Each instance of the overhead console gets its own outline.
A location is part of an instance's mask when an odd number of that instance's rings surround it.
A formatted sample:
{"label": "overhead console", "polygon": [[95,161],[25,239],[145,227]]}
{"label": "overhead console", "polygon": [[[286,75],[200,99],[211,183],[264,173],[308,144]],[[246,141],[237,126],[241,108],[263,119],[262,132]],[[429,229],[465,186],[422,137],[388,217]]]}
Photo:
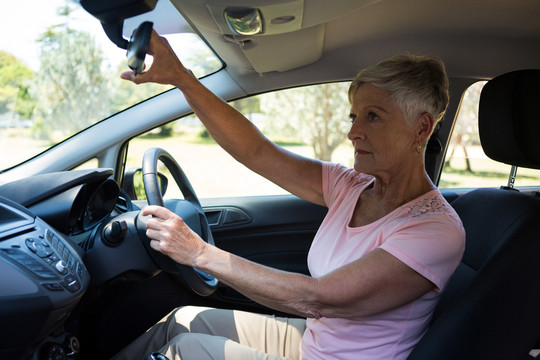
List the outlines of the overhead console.
{"label": "overhead console", "polygon": [[[227,45],[237,43],[252,69],[261,74],[274,71],[283,72],[311,64],[321,59],[326,36],[341,36],[332,32],[331,26],[333,21],[347,16],[379,2],[381,0],[341,0],[337,2],[325,0],[238,0],[233,2],[218,0],[171,0],[174,5],[193,22],[192,26],[197,29],[213,48],[219,49],[220,56],[227,52],[222,47],[225,41]],[[238,61],[236,57],[223,58],[228,65]],[[245,65],[235,64],[244,68]]]}
{"label": "overhead console", "polygon": [[64,322],[88,287],[90,278],[79,253],[69,240],[21,206],[7,199],[0,197],[0,323],[13,325],[0,328],[0,358],[14,358],[26,348],[35,346],[42,340],[59,332],[62,328]]}

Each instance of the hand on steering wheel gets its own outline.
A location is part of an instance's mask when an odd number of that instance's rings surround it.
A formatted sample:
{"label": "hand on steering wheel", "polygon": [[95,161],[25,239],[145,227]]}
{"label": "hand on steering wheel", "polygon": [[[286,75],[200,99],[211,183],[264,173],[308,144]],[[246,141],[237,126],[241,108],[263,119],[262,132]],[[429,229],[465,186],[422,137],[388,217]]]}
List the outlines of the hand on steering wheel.
{"label": "hand on steering wheel", "polygon": [[[143,180],[148,204],[164,207],[164,201],[159,187],[157,165],[159,160],[168,168],[186,200],[178,202],[173,212],[166,209],[159,209],[151,208],[145,211],[149,214],[157,215],[157,219],[150,226],[150,235],[155,234],[157,221],[170,221],[168,225],[176,227],[189,236],[198,235],[201,239],[209,244],[214,245],[211,229],[198,199],[189,181],[179,165],[168,152],[159,148],[153,148],[146,151],[143,158]],[[218,283],[217,279],[193,267],[174,262],[175,267],[193,291],[202,296],[208,296],[216,290]],[[144,216],[145,210],[140,214]],[[163,253],[169,253],[166,249]],[[169,215],[175,214],[174,218]]]}

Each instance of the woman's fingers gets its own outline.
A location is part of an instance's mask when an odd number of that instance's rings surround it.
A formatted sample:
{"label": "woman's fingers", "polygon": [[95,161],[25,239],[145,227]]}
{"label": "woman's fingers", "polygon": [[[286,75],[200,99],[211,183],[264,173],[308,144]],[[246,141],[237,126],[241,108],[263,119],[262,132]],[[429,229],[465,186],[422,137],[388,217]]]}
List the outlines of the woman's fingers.
{"label": "woman's fingers", "polygon": [[160,241],[156,240],[151,240],[150,243],[150,247],[156,251],[161,252],[161,250]]}
{"label": "woman's fingers", "polygon": [[155,218],[162,219],[164,220],[172,217],[176,215],[175,214],[169,210],[167,208],[155,205],[149,205],[142,209],[141,214],[142,216],[146,216],[151,215]]}
{"label": "woman's fingers", "polygon": [[170,74],[167,72],[169,68],[169,64],[181,64],[172,50],[166,39],[159,36],[153,29],[152,31],[147,54],[155,57],[152,65],[149,69],[145,69],[136,75],[134,71],[127,71],[121,74],[122,79],[131,81],[136,84],[140,84],[149,82],[153,82],[165,84],[169,82]]}
{"label": "woman's fingers", "polygon": [[182,264],[194,266],[197,258],[202,251],[205,244],[199,236],[189,228],[181,218],[166,208],[152,205],[144,208],[141,212],[142,216],[152,215],[153,217],[148,219],[146,235],[151,239],[150,245],[153,249],[162,253],[170,257],[177,262]]}

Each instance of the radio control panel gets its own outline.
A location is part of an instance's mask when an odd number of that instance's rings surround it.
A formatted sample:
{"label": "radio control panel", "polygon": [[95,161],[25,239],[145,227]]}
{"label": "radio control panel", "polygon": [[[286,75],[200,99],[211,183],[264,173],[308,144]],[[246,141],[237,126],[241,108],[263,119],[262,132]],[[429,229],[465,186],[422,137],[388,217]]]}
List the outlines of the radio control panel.
{"label": "radio control panel", "polygon": [[[89,283],[90,278],[87,270],[80,256],[75,249],[63,235],[57,232],[39,218],[35,217],[29,217],[25,212],[13,207],[11,217],[17,221],[1,224],[0,229],[0,261],[4,261],[26,275],[26,279],[34,283],[36,287],[27,286],[28,293],[44,290],[54,303],[59,300],[60,302],[73,300],[73,296],[82,295]],[[10,284],[16,287],[18,284]]]}

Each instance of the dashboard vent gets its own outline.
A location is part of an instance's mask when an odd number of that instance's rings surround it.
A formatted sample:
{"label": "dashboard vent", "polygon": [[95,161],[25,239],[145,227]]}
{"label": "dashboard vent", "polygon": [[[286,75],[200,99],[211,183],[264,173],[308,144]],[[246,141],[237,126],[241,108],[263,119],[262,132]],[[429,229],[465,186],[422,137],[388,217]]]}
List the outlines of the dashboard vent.
{"label": "dashboard vent", "polygon": [[128,203],[126,199],[121,196],[119,196],[116,206],[118,210],[124,213],[128,211]]}
{"label": "dashboard vent", "polygon": [[119,212],[124,213],[128,212],[133,210],[133,206],[131,201],[129,197],[126,192],[121,189],[120,188],[120,193],[117,199],[116,206],[116,208]]}

